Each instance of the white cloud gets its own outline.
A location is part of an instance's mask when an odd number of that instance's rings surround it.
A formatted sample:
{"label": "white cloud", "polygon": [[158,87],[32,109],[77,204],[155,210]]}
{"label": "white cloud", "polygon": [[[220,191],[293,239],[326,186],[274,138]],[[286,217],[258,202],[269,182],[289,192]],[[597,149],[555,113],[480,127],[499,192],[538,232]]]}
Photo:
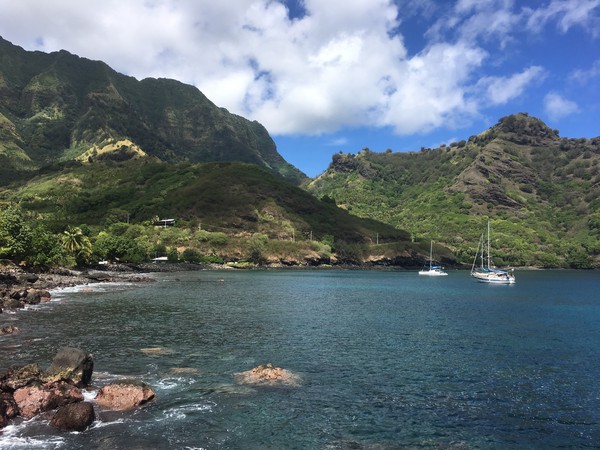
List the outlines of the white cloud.
{"label": "white cloud", "polygon": [[600,78],[600,58],[599,60],[594,61],[592,65],[589,69],[585,70],[584,69],[580,69],[573,71],[570,75],[570,79],[578,82],[582,84],[585,84],[595,79],[596,78]]}
{"label": "white cloud", "polygon": [[[52,0],[0,0],[0,27],[3,37],[31,49],[54,51],[63,48],[81,56],[105,61],[116,70],[137,77],[168,77],[195,85],[216,104],[261,123],[273,134],[320,134],[355,126],[391,127],[398,133],[422,132],[444,126],[448,127],[478,114],[482,108],[507,102],[521,95],[526,87],[542,75],[543,70],[537,65],[500,77],[485,75],[486,65],[497,61],[484,46],[493,41],[501,48],[511,43],[525,17],[541,26],[553,20],[564,30],[576,25],[591,24],[599,0],[552,1],[540,11],[517,9],[513,0],[459,0],[446,15],[444,6],[432,1],[403,0],[303,0],[304,15],[291,19],[282,0],[228,0],[220,3],[210,0]],[[428,23],[445,13],[433,26],[421,50],[409,55],[404,45],[404,36],[398,33],[404,20],[418,16]]]}
{"label": "white cloud", "polygon": [[574,102],[569,100],[554,92],[551,92],[544,97],[544,106],[546,114],[553,120],[555,121],[579,111],[578,105]]}
{"label": "white cloud", "polygon": [[530,15],[527,24],[528,28],[535,31],[540,31],[549,21],[555,21],[561,32],[565,33],[575,26],[580,26],[588,30],[597,37],[598,35],[600,0],[552,0],[547,7],[534,10],[528,9]]}
{"label": "white cloud", "polygon": [[428,33],[431,38],[437,40],[446,40],[448,34],[455,35],[458,40],[474,43],[480,41],[498,43],[501,48],[513,40],[512,34],[523,19],[523,13],[515,9],[513,0],[458,0],[456,6],[452,8],[433,25]]}
{"label": "white cloud", "polygon": [[508,77],[486,77],[481,79],[478,84],[485,94],[486,97],[491,104],[496,105],[505,104],[509,101],[521,95],[526,88],[532,83],[541,81],[544,77],[544,71],[542,67],[536,66],[532,66],[521,72]]}

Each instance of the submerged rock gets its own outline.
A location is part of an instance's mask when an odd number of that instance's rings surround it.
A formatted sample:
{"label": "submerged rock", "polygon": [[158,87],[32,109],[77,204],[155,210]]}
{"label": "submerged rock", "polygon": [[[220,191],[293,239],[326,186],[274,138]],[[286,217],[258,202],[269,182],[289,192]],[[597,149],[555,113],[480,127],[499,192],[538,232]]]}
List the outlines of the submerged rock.
{"label": "submerged rock", "polygon": [[[19,330],[19,328],[13,325],[9,325],[1,328],[0,329],[0,335],[5,334],[14,334],[18,332]],[[0,311],[1,313],[1,309]]]}
{"label": "submerged rock", "polygon": [[269,363],[255,367],[248,371],[235,374],[235,378],[238,383],[243,384],[258,385],[279,386],[283,385],[290,386],[299,386],[301,381],[300,377],[292,372],[283,368],[275,367],[270,363]]}
{"label": "submerged rock", "polygon": [[123,380],[108,385],[101,388],[95,399],[98,404],[109,409],[118,410],[125,410],[137,407],[154,400],[155,394],[151,388],[146,384],[137,380]]}
{"label": "submerged rock", "polygon": [[148,356],[153,356],[157,357],[171,355],[175,352],[171,349],[160,347],[150,347],[148,348],[141,348],[140,351],[144,354]]}
{"label": "submerged rock", "polygon": [[92,404],[88,402],[81,402],[66,405],[59,408],[50,421],[50,425],[62,431],[83,431],[89,427],[95,420],[95,412]]}

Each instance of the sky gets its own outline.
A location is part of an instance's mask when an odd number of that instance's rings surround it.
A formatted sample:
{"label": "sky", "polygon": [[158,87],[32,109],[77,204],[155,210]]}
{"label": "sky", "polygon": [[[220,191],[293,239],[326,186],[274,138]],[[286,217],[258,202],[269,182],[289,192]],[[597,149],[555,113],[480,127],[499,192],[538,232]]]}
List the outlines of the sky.
{"label": "sky", "polygon": [[117,71],[137,78],[166,77],[197,86],[214,104],[266,126],[283,157],[312,178],[326,170],[335,152],[356,153],[366,147],[373,151],[416,151],[466,139],[496,124],[504,116],[524,111],[542,120],[566,138],[600,137],[600,0],[239,0],[0,0],[0,36],[28,50],[51,52],[63,49],[80,56],[105,62]]}

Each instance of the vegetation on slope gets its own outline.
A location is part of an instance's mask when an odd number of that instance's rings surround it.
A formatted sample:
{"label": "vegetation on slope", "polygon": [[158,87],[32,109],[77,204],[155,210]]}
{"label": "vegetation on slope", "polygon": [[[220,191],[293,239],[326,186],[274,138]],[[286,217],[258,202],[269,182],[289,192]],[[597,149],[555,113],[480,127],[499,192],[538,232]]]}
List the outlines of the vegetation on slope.
{"label": "vegetation on slope", "polygon": [[319,196],[327,196],[357,216],[374,218],[409,231],[413,240],[434,240],[448,246],[465,263],[470,263],[487,220],[491,221],[495,263],[524,266],[591,268],[600,262],[600,139],[562,139],[542,122],[525,114],[519,114],[502,118],[497,125],[481,134],[447,146],[410,153],[375,153],[366,149],[357,154],[336,154],[327,171],[308,185],[308,190]]}
{"label": "vegetation on slope", "polygon": [[[408,262],[420,258],[421,249],[411,244],[407,234],[383,223],[352,216],[332,202],[319,200],[307,192],[284,181],[278,176],[253,164],[236,163],[170,164],[149,160],[127,160],[122,162],[108,161],[92,165],[71,162],[61,167],[48,167],[32,180],[14,184],[0,193],[0,197],[9,205],[19,204],[19,213],[10,213],[13,222],[18,214],[31,230],[43,224],[45,230],[61,237],[70,229],[78,228],[89,239],[92,251],[75,259],[80,262],[109,257],[138,262],[146,261],[155,255],[179,252],[186,260],[209,256],[224,260],[250,260],[254,262],[281,262],[293,264],[313,264],[329,262],[363,262],[371,257],[392,260],[402,252]],[[155,226],[164,218],[175,219],[176,227],[163,229]],[[450,262],[453,255],[446,253]]]}

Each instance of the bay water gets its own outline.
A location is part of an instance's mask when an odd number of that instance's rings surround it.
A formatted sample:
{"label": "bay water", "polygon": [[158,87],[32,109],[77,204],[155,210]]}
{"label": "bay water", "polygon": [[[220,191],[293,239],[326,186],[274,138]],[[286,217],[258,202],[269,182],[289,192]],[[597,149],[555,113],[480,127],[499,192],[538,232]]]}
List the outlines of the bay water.
{"label": "bay water", "polygon": [[[333,270],[237,271],[233,270],[154,274],[152,283],[93,285],[55,292],[51,303],[0,316],[1,321],[20,328],[17,334],[0,336],[0,370],[37,361],[45,369],[59,349],[69,345],[93,354],[94,372],[92,383],[99,386],[120,378],[131,377],[147,382],[157,394],[156,402],[132,412],[98,411],[98,419],[90,429],[79,434],[54,431],[42,417],[14,424],[0,431],[0,448],[91,449],[391,449],[402,448],[513,449],[600,448],[600,273],[575,271],[518,271],[515,286],[492,286],[476,282],[464,271],[451,272],[447,277],[419,277],[416,272]],[[236,384],[235,374],[268,362],[300,375],[300,386],[255,387]],[[91,399],[96,394],[93,387],[85,394]]]}

